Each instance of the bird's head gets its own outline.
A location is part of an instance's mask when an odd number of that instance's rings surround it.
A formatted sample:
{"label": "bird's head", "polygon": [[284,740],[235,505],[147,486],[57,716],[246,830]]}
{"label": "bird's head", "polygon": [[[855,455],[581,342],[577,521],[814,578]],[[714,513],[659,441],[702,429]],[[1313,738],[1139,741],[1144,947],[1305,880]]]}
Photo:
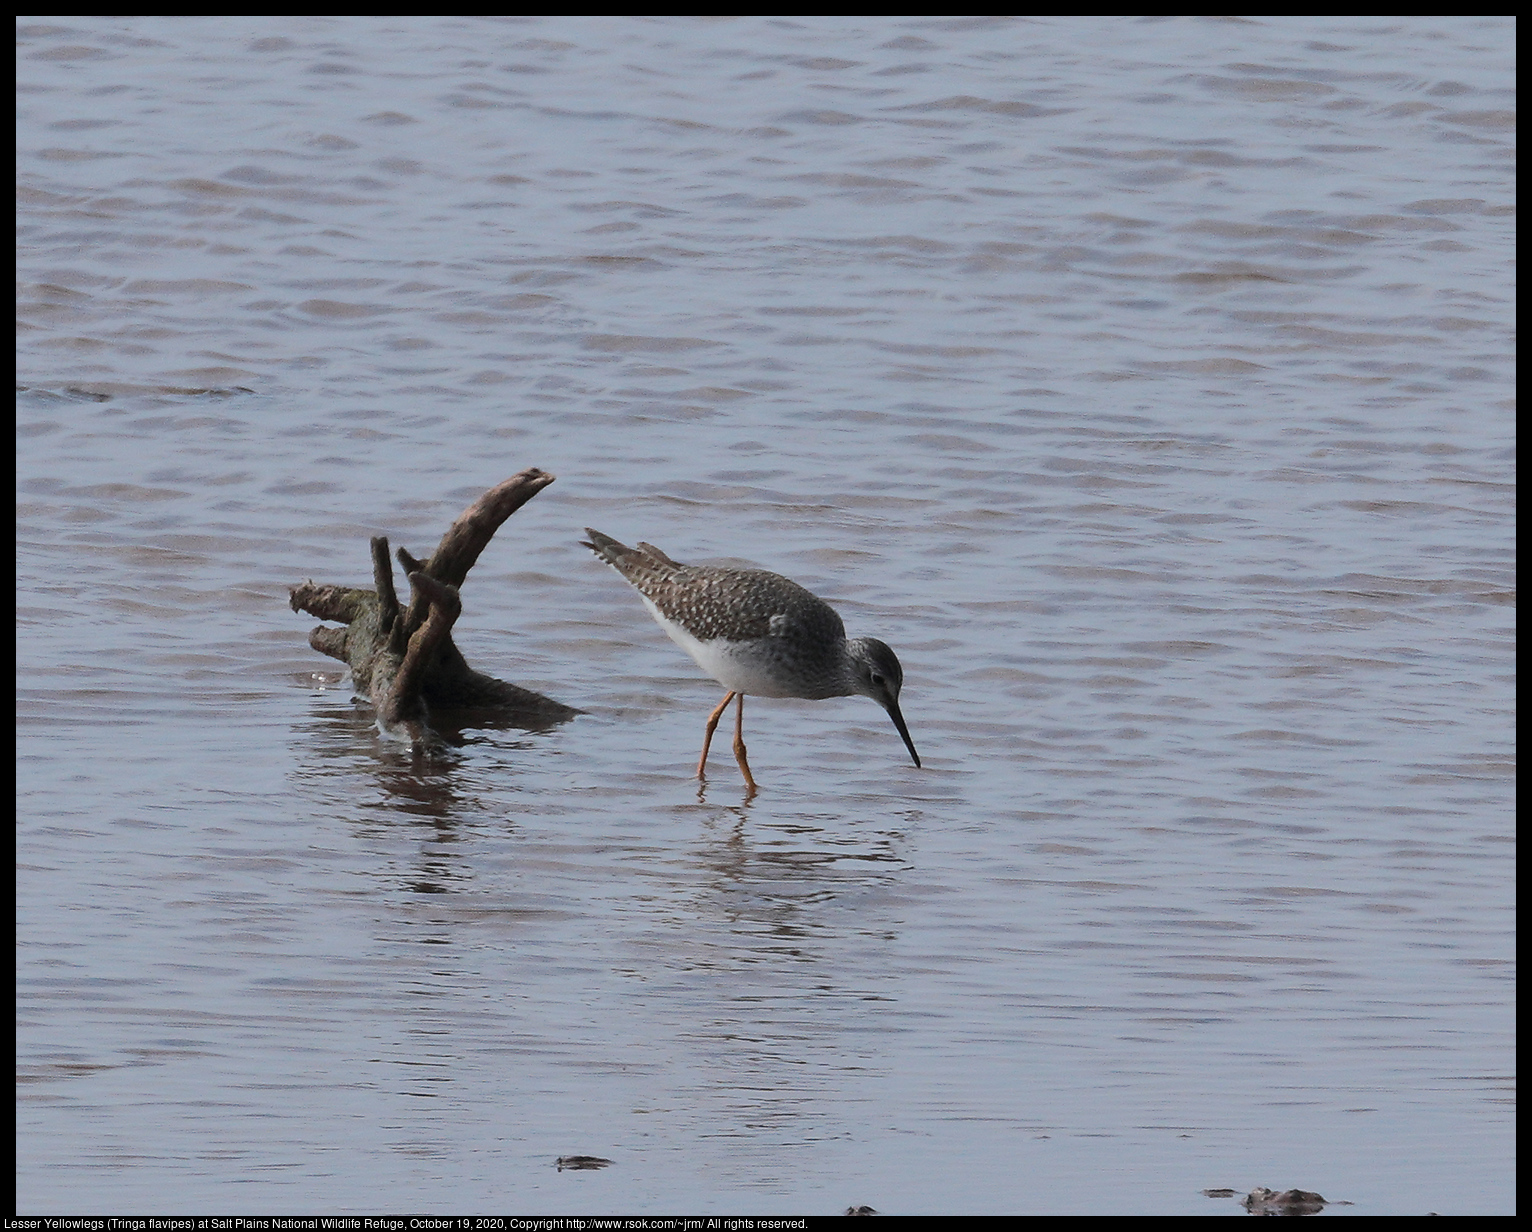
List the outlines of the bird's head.
{"label": "bird's head", "polygon": [[848,643],[853,691],[874,700],[888,712],[911,755],[915,765],[919,767],[921,763],[899,707],[898,700],[903,680],[903,671],[898,659],[889,646],[876,638],[856,638]]}

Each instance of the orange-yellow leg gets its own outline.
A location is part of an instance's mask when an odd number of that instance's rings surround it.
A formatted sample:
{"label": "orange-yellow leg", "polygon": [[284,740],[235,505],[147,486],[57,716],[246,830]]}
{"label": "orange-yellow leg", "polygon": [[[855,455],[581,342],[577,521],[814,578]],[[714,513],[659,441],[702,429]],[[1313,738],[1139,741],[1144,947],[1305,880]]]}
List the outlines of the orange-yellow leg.
{"label": "orange-yellow leg", "polygon": [[736,723],[736,731],[733,746],[737,761],[742,771],[749,792],[753,795],[758,789],[748,765],[745,746],[742,733],[743,709],[743,693],[739,693],[738,698],[738,705]]}
{"label": "orange-yellow leg", "polygon": [[705,779],[705,766],[712,737],[723,712],[736,695],[733,691],[729,691],[722,701],[711,713],[707,722],[703,747],[697,770],[696,777],[700,779]]}

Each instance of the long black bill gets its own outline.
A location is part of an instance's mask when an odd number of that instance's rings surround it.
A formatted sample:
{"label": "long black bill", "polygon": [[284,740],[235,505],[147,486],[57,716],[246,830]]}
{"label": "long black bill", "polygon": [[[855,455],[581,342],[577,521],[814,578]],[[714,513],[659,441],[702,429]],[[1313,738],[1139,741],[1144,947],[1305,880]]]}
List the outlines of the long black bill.
{"label": "long black bill", "polygon": [[889,714],[911,755],[915,765],[920,768],[921,762],[896,701],[891,701],[886,707]]}

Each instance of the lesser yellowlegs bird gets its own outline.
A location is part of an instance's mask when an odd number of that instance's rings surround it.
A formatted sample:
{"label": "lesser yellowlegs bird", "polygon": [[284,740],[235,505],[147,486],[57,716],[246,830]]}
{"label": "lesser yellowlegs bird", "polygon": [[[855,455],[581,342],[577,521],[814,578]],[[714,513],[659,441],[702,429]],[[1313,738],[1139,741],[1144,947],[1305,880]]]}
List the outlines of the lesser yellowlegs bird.
{"label": "lesser yellowlegs bird", "polygon": [[820,699],[857,694],[873,698],[888,712],[918,768],[921,763],[898,705],[903,675],[899,661],[887,644],[870,637],[847,639],[841,619],[831,607],[802,586],[768,571],[690,566],[677,563],[653,545],[641,542],[635,550],[589,527],[587,546],[618,571],[639,593],[651,614],[669,636],[729,692],[709,716],[696,776],[703,779],[709,746],[721,715],[732,700],[738,699],[734,752],[750,792],[757,789],[747,761],[742,731],[743,695]]}

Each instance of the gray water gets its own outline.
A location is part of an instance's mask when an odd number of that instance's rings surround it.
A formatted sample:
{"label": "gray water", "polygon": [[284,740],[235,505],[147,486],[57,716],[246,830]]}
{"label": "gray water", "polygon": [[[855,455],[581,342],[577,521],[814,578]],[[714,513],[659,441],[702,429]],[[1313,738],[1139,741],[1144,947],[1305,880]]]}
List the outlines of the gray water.
{"label": "gray water", "polygon": [[[21,19],[18,520],[18,1198],[20,1212],[834,1213],[1242,1214],[1205,1187],[1316,1189],[1338,1214],[1512,1213],[1512,26],[1508,18],[563,18],[105,17]],[[477,494],[528,465],[560,477],[504,526],[468,580],[456,639],[473,665],[587,711],[552,731],[481,728],[434,762],[383,736],[286,600],[300,580],[370,585],[370,534],[423,555]],[[749,800],[723,741],[705,786],[691,778],[706,713],[721,695],[579,540],[586,525],[692,562],[758,565],[800,580],[901,655],[917,771],[883,712],[864,699],[750,702],[745,727],[760,794]],[[603,1171],[556,1171],[575,1152],[612,1159]]]}

